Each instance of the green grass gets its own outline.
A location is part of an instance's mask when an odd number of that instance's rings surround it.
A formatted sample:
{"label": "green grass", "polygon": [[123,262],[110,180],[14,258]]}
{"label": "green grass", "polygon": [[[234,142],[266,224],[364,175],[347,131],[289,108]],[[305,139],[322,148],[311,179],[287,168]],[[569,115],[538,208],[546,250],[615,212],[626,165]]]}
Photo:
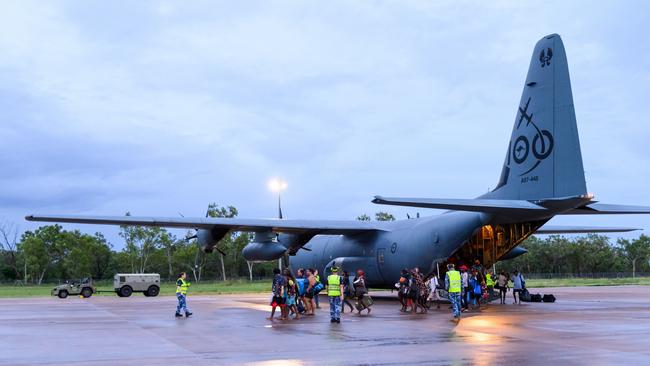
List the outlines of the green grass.
{"label": "green grass", "polygon": [[[192,283],[189,290],[189,294],[226,294],[249,293],[257,293],[270,292],[271,284],[271,280],[257,280],[252,282],[243,280],[233,280],[231,281],[206,281],[199,283]],[[12,285],[0,285],[0,298],[25,297],[48,297],[56,284],[44,284],[39,286],[35,285],[18,286]],[[110,292],[96,294],[95,296],[116,296],[112,287],[112,282],[103,281],[96,284],[98,291],[112,291]],[[176,284],[166,282],[161,284],[161,295],[174,295],[176,291]],[[135,297],[142,294],[134,294]]]}
{"label": "green grass", "polygon": [[553,287],[565,287],[588,286],[606,286],[629,285],[650,285],[650,277],[639,277],[635,278],[575,278],[553,279],[526,279],[526,287],[530,288]]}

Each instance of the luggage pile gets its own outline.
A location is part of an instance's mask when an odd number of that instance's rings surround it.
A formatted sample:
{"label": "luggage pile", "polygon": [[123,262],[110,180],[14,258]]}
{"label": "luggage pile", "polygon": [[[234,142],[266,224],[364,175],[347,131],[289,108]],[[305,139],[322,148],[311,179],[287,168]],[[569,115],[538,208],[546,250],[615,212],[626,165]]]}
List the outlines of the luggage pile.
{"label": "luggage pile", "polygon": [[528,290],[529,289],[523,289],[521,293],[520,294],[520,300],[523,302],[540,302],[551,303],[555,302],[556,299],[554,295],[550,294],[546,294],[542,295],[538,293],[536,294],[530,294]]}

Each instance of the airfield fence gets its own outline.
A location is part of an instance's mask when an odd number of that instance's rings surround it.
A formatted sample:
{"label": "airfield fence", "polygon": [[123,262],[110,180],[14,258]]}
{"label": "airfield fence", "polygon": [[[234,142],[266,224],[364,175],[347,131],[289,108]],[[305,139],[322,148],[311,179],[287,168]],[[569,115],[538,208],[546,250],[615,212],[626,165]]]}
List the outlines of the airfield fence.
{"label": "airfield fence", "polygon": [[[574,278],[595,279],[602,279],[625,278],[632,278],[633,276],[632,272],[597,272],[593,273],[523,273],[525,278],[532,279],[570,279]],[[634,277],[650,277],[650,272],[636,272]]]}

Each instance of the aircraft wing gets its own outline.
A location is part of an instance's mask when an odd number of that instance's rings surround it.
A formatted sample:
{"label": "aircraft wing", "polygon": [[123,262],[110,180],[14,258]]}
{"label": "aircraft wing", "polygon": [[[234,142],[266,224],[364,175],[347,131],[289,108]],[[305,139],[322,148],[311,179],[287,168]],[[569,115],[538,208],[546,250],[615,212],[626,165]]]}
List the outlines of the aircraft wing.
{"label": "aircraft wing", "polygon": [[280,219],[251,219],[229,218],[179,218],[157,217],[115,216],[79,216],[57,215],[29,215],[24,218],[29,221],[112,225],[143,226],[150,226],[174,228],[201,229],[223,228],[232,231],[242,231],[251,232],[268,231],[288,233],[295,233],[314,232],[318,234],[339,235],[346,235],[372,231],[387,231],[386,226],[379,222],[358,221],[350,220],[302,220]]}
{"label": "aircraft wing", "polygon": [[588,214],[588,215],[601,214],[650,214],[650,206],[645,206],[623,205],[611,204],[594,203],[573,209],[561,214],[567,215]]}
{"label": "aircraft wing", "polygon": [[611,227],[601,227],[579,226],[564,226],[544,225],[534,233],[537,234],[563,234],[586,233],[612,233],[627,232],[639,230],[643,230],[639,228]]}
{"label": "aircraft wing", "polygon": [[490,199],[450,199],[428,198],[387,198],[376,195],[372,202],[378,204],[443,209],[462,211],[468,211],[492,213],[503,214],[514,213],[540,213],[547,210],[546,208],[535,204],[525,200],[512,200]]}

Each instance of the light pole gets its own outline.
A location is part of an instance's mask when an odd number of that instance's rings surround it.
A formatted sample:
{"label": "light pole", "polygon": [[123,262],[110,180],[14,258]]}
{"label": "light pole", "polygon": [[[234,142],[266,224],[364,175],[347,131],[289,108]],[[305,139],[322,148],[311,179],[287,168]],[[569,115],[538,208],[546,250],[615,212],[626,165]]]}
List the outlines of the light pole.
{"label": "light pole", "polygon": [[287,184],[285,181],[275,178],[274,178],[269,181],[268,186],[270,190],[277,193],[278,195],[278,218],[282,220],[281,201],[281,192],[285,189],[287,188]]}
{"label": "light pole", "polygon": [[[277,192],[278,196],[278,218],[281,219],[283,218],[281,208],[281,192],[287,188],[287,183],[279,178],[274,178],[269,181],[268,186],[271,191]],[[279,258],[278,263],[279,269],[282,270],[282,258]],[[288,263],[287,264],[288,267]]]}

